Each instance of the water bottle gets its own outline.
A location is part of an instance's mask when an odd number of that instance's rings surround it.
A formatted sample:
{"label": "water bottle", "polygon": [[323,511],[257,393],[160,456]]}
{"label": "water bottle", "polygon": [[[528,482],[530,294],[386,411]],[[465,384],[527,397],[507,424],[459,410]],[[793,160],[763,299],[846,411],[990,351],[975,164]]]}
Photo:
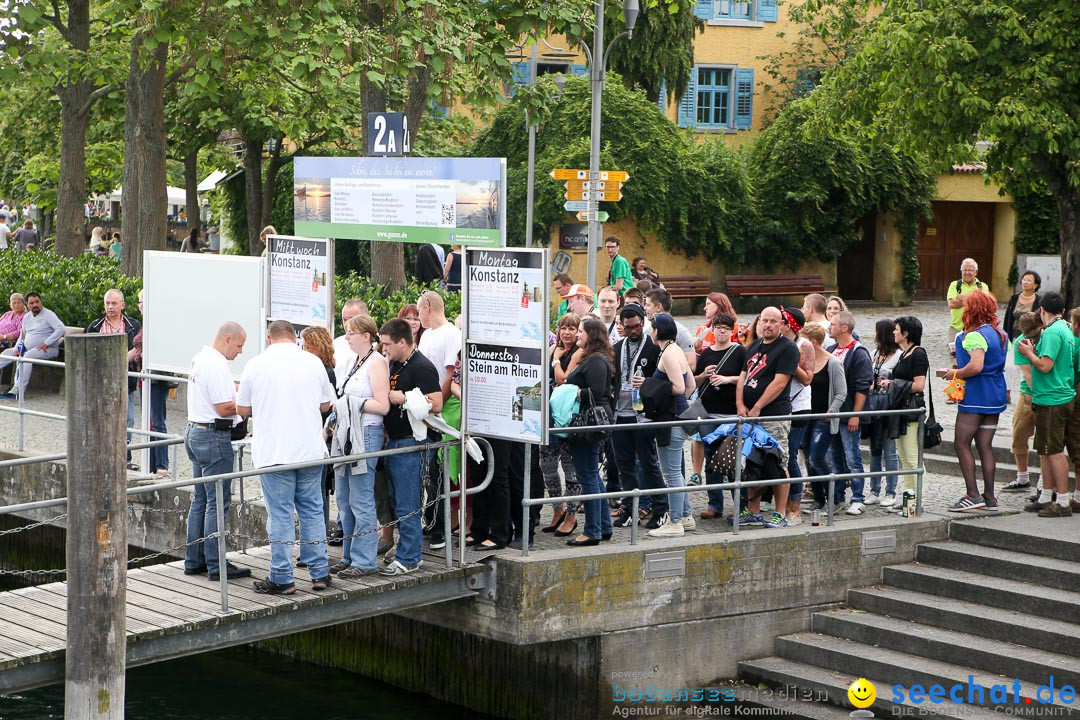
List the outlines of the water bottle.
{"label": "water bottle", "polygon": [[[636,412],[641,412],[645,409],[640,394],[640,388],[634,387],[632,390],[632,409]],[[639,369],[634,372],[634,377],[641,377],[640,369]]]}
{"label": "water bottle", "polygon": [[15,347],[19,354],[19,356],[25,355],[26,349],[24,341],[21,339],[19,339]]}

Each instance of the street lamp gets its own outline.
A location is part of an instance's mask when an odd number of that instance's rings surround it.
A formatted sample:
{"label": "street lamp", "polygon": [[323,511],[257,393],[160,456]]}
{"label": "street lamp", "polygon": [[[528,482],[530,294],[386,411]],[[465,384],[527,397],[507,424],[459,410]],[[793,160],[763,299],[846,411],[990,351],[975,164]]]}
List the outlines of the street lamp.
{"label": "street lamp", "polygon": [[590,189],[588,205],[588,245],[587,280],[589,288],[596,288],[597,254],[600,242],[601,224],[598,219],[598,202],[595,198],[594,182],[598,182],[600,169],[599,163],[601,128],[601,108],[607,63],[611,49],[622,37],[631,38],[639,12],[639,0],[624,0],[624,16],[626,31],[615,37],[605,50],[604,45],[604,0],[595,0],[595,26],[593,50],[583,43],[590,66],[591,110],[589,185]]}
{"label": "street lamp", "polygon": [[[526,105],[525,116],[528,133],[527,186],[526,211],[525,248],[531,248],[533,244],[533,228],[534,206],[536,132],[536,126],[530,123],[529,111]],[[531,85],[536,83],[537,54],[538,52],[537,43],[534,42],[531,51],[529,76]],[[560,73],[556,75],[554,80],[557,90],[555,98],[557,100],[561,98],[566,82],[564,75]],[[550,56],[546,52],[544,56]]]}

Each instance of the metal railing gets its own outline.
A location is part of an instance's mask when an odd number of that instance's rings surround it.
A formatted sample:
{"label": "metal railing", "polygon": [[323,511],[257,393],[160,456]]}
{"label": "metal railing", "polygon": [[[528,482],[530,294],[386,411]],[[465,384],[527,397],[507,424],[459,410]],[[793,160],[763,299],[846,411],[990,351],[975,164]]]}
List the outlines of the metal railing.
{"label": "metal railing", "polygon": [[[923,459],[923,432],[925,420],[924,408],[788,415],[749,418],[741,416],[713,416],[657,422],[615,424],[611,425],[552,429],[552,433],[569,436],[575,434],[600,430],[612,432],[648,432],[666,428],[735,425],[735,434],[740,442],[740,456],[735,464],[734,478],[730,482],[640,490],[596,493],[531,499],[529,483],[524,483],[524,496],[522,500],[522,528],[529,528],[530,508],[548,504],[632,498],[631,531],[631,546],[638,543],[638,522],[641,496],[668,495],[715,490],[730,490],[736,499],[732,517],[733,534],[739,533],[739,499],[744,488],[776,486],[796,482],[828,482],[826,506],[828,527],[833,524],[835,482],[859,478],[882,478],[906,475],[916,475],[916,515],[922,515],[923,482],[925,471]],[[763,422],[844,420],[849,418],[884,417],[909,415],[917,423],[918,465],[915,469],[868,471],[857,473],[831,473],[827,475],[742,481],[743,463],[741,445],[746,436],[741,428]],[[522,542],[521,557],[528,556],[528,539]],[[610,512],[605,501],[604,512]]]}

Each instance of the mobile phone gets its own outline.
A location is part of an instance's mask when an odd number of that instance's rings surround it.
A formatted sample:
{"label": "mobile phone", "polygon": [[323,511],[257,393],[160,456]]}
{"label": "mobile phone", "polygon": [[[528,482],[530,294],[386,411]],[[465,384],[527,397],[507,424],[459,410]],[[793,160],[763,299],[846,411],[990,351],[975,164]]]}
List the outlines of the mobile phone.
{"label": "mobile phone", "polygon": [[940,378],[944,378],[947,373],[951,368],[946,368],[942,369],[938,369],[935,374]]}

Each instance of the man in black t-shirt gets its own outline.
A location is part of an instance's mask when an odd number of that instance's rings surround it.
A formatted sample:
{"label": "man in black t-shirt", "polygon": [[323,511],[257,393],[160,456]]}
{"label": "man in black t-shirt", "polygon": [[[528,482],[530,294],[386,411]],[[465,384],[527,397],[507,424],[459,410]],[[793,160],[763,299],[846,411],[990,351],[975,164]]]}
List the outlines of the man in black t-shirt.
{"label": "man in black t-shirt", "polygon": [[[791,414],[789,383],[798,366],[799,352],[796,344],[781,335],[782,316],[779,308],[767,307],[761,313],[758,326],[760,337],[748,349],[746,366],[736,387],[736,405],[739,415],[751,418],[764,418]],[[756,511],[761,499],[751,490],[748,508],[740,514],[740,523],[758,524],[773,528],[787,526],[785,515],[789,485],[784,483],[774,486],[774,506],[776,510],[767,521]],[[777,421],[757,420],[758,424],[768,432],[779,444],[782,464],[786,475],[790,421]]]}
{"label": "man in black t-shirt", "polygon": [[[379,332],[384,351],[389,361],[390,387],[389,397],[390,409],[384,419],[387,449],[415,446],[420,443],[415,439],[405,404],[407,391],[419,389],[431,404],[431,412],[439,412],[442,408],[443,400],[437,368],[414,347],[412,329],[405,320],[393,319],[383,325]],[[421,518],[418,512],[421,496],[421,452],[410,452],[385,457],[391,503],[398,521],[399,541],[395,559],[381,573],[387,575],[402,575],[416,570],[421,565]]]}

